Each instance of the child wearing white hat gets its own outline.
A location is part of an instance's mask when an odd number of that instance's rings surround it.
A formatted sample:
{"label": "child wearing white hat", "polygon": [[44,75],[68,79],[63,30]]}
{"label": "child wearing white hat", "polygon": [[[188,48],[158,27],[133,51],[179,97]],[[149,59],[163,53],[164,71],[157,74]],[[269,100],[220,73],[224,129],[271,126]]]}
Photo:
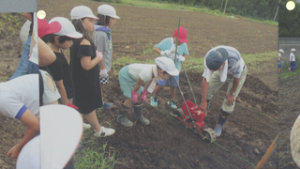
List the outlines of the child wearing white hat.
{"label": "child wearing white hat", "polygon": [[286,60],[282,57],[282,53],[283,55],[284,53],[283,49],[279,49],[278,58],[278,73],[282,73],[282,69],[281,60]]}
{"label": "child wearing white hat", "polygon": [[[101,92],[103,95],[103,90],[105,83],[106,85],[109,81],[108,73],[111,69],[112,55],[113,52],[112,43],[111,29],[115,23],[115,19],[121,19],[116,15],[116,11],[115,8],[110,5],[105,4],[101,5],[97,8],[98,13],[97,17],[99,18],[96,23],[94,29],[93,39],[95,43],[95,45],[98,51],[103,53],[103,58],[104,62],[100,62],[100,69],[101,68],[99,76],[100,76],[100,86]],[[110,109],[113,105],[112,103],[104,102],[103,100],[103,108],[106,109]]]}
{"label": "child wearing white hat", "polygon": [[82,38],[82,34],[76,31],[73,25],[67,18],[61,17],[55,17],[50,20],[49,23],[56,22],[60,23],[61,25],[61,30],[58,32],[53,34],[47,35],[46,34],[47,38],[46,38],[50,48],[52,49],[56,56],[56,60],[51,64],[48,66],[48,70],[49,70],[60,94],[61,96],[60,100],[62,104],[78,109],[77,107],[72,104],[72,100],[74,96],[74,85],[71,76],[68,62],[63,52],[62,53],[62,49],[68,49],[72,46],[73,42],[72,40]]}
{"label": "child wearing white hat", "polygon": [[85,6],[77,6],[72,9],[70,14],[71,16],[72,22],[76,30],[82,34],[83,38],[74,40],[70,52],[70,60],[71,74],[73,79],[75,92],[74,95],[74,104],[78,107],[78,111],[82,114],[84,114],[87,120],[91,125],[95,132],[94,136],[98,137],[102,137],[109,136],[115,133],[115,129],[107,128],[100,126],[96,113],[96,109],[101,108],[103,104],[102,99],[101,91],[99,85],[99,76],[100,68],[99,63],[102,59],[103,56],[101,52],[97,52],[94,44],[92,39],[87,32],[93,32],[95,22],[98,18],[94,15],[91,9]]}
{"label": "child wearing white hat", "polygon": [[297,67],[295,55],[296,49],[292,48],[291,51],[289,59],[290,63],[290,67],[288,69],[291,71],[289,72],[293,72]]}
{"label": "child wearing white hat", "polygon": [[[155,64],[131,64],[126,66],[121,69],[118,76],[119,78],[120,85],[124,95],[127,99],[125,101],[121,101],[120,106],[119,114],[117,118],[118,122],[125,127],[130,127],[134,124],[127,118],[127,114],[133,105],[135,114],[135,115],[139,122],[140,122],[144,125],[147,125],[151,122],[143,116],[142,111],[143,107],[143,103],[146,99],[146,96],[149,90],[151,92],[155,89],[157,80],[163,80],[168,79],[172,76],[178,76],[179,72],[176,68],[174,63],[172,59],[165,57],[159,57],[155,59]],[[147,82],[149,82],[144,89],[142,85]]]}

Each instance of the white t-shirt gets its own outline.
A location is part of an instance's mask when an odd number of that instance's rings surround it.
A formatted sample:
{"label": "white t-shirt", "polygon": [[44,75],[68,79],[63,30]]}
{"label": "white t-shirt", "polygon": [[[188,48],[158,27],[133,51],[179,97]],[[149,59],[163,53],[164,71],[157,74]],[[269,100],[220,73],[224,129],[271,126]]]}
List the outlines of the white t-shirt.
{"label": "white t-shirt", "polygon": [[38,81],[39,75],[37,74],[32,74],[28,75],[24,75],[14,79],[7,82],[0,83],[0,113],[7,117],[19,119],[28,108],[34,115],[36,115],[39,119],[39,79]]}
{"label": "white t-shirt", "polygon": [[281,53],[278,53],[278,60],[282,59],[281,58]]}
{"label": "white t-shirt", "polygon": [[154,64],[132,64],[130,65],[129,66],[129,73],[132,78],[137,81],[138,77],[139,77],[145,82],[147,82],[153,79],[152,76],[153,71],[156,78],[157,74],[157,66]]}
{"label": "white t-shirt", "polygon": [[290,61],[295,61],[295,57],[294,53],[290,53]]}
{"label": "white t-shirt", "polygon": [[223,70],[220,70],[220,80],[221,82],[225,82],[227,78],[227,74],[230,74],[234,76],[232,77],[239,78],[240,78],[242,72],[245,65],[245,63],[241,56],[241,55],[235,48],[228,46],[218,46],[214,48],[213,48],[209,51],[207,53],[204,58],[204,71],[202,75],[204,77],[205,77],[207,82],[209,82],[213,71],[209,69],[208,68],[206,65],[206,57],[207,57],[209,52],[213,50],[215,50],[219,48],[224,48],[228,53],[228,58],[225,63]]}

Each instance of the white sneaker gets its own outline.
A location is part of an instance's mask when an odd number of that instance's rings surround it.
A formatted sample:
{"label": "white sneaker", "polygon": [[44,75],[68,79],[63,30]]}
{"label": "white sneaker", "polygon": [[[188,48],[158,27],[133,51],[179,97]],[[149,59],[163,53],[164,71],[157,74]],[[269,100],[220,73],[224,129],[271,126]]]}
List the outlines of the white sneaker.
{"label": "white sneaker", "polygon": [[83,123],[84,129],[90,129],[91,127],[91,125],[89,124]]}
{"label": "white sneaker", "polygon": [[99,131],[94,133],[94,136],[99,137],[104,137],[112,135],[115,133],[115,130],[111,128],[106,128],[102,126],[101,127]]}

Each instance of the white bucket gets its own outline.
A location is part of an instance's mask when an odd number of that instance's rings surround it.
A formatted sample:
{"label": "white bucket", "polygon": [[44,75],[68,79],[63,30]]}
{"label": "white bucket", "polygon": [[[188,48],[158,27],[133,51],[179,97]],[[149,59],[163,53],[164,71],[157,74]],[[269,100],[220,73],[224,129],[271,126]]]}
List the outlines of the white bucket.
{"label": "white bucket", "polygon": [[20,31],[20,39],[23,44],[24,45],[28,38],[30,27],[31,21],[27,20],[23,25]]}

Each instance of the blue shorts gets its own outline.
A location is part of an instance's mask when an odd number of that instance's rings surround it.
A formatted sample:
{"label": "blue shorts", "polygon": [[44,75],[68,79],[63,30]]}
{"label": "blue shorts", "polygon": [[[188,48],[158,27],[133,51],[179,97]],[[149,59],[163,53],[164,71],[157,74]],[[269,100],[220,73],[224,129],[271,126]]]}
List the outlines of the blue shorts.
{"label": "blue shorts", "polygon": [[[120,71],[118,75],[119,79],[120,86],[124,96],[129,97],[127,98],[132,98],[132,94],[131,94],[133,89],[137,82],[137,81],[132,78],[129,73],[129,65],[128,65],[124,67],[120,70]],[[141,94],[144,89],[142,85],[138,91],[138,94]]]}
{"label": "blue shorts", "polygon": [[296,67],[297,69],[297,65],[295,61],[291,61],[293,62],[290,64],[291,71],[293,72]]}
{"label": "blue shorts", "polygon": [[281,62],[282,61],[278,60],[278,68],[281,69],[282,67]]}
{"label": "blue shorts", "polygon": [[[174,87],[177,87],[177,85],[173,77],[171,76],[170,78],[162,81],[160,80],[157,81],[157,85],[158,84],[162,86],[165,86],[168,80],[169,84],[170,85]],[[175,76],[175,78],[178,84],[179,84],[179,76]]]}

